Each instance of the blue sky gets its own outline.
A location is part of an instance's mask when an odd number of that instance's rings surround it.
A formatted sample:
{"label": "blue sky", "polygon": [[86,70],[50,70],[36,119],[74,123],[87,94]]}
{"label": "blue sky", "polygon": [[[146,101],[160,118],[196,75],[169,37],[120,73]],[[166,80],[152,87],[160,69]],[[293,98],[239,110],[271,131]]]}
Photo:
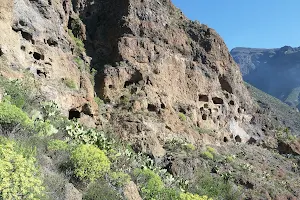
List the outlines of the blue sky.
{"label": "blue sky", "polygon": [[295,47],[300,46],[300,0],[171,0],[175,5],[182,10],[187,17],[193,20],[197,20],[204,24],[206,24],[217,31],[225,41],[229,49],[236,47],[278,48],[287,45]]}

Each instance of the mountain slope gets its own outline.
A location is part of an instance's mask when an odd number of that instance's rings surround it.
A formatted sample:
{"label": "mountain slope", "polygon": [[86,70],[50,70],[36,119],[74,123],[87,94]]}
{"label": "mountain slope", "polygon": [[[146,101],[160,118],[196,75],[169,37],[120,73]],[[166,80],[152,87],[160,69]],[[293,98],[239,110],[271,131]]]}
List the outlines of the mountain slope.
{"label": "mountain slope", "polygon": [[300,113],[278,99],[272,96],[267,94],[260,90],[254,87],[247,83],[246,84],[247,88],[250,93],[254,98],[260,107],[261,108],[261,112],[264,112],[269,118],[272,122],[269,124],[272,124],[276,126],[275,128],[286,127],[290,128],[293,133],[299,135],[300,133]]}
{"label": "mountain slope", "polygon": [[243,82],[239,68],[231,57],[223,40],[216,31],[203,24],[189,20],[168,0],[2,0],[0,6],[0,156],[1,163],[0,180],[0,199],[22,199],[83,200],[107,199],[112,200],[174,200],[197,199],[231,200],[240,199],[299,199],[299,163],[300,145],[287,129],[282,132],[276,130],[278,120],[256,105]]}
{"label": "mountain slope", "polygon": [[284,47],[275,49],[264,49],[242,48],[236,48],[232,49],[231,54],[236,62],[239,64],[244,80],[248,82],[254,86],[271,95],[296,108],[299,104],[299,91],[300,81],[297,75],[300,71],[300,48],[294,48],[287,46]]}

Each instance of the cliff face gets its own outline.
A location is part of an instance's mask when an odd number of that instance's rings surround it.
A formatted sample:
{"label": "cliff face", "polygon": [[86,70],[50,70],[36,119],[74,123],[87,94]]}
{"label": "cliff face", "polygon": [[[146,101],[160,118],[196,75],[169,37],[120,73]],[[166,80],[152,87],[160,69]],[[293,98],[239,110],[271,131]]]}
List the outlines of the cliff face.
{"label": "cliff face", "polygon": [[299,68],[300,64],[299,60],[300,56],[300,48],[294,48],[286,46],[281,48],[275,49],[262,49],[240,48],[236,48],[231,51],[232,56],[239,65],[243,74],[244,80],[265,92],[273,96],[294,107],[298,107],[299,103],[299,89],[300,83],[297,74],[299,74]]}
{"label": "cliff face", "polygon": [[[262,110],[252,100],[244,83],[238,66],[230,55],[222,38],[212,29],[203,24],[189,20],[168,0],[0,0],[0,75],[12,79],[34,80],[39,103],[45,101],[55,101],[69,119],[78,118],[82,124],[99,129],[85,129],[77,125],[73,131],[88,137],[96,137],[94,145],[104,146],[101,142],[108,146],[105,153],[110,154],[110,141],[115,148],[112,155],[107,155],[112,163],[112,169],[134,178],[126,187],[115,183],[109,173],[106,180],[98,180],[97,184],[80,181],[74,176],[74,166],[65,166],[71,163],[69,150],[65,150],[62,156],[48,149],[45,144],[40,145],[38,151],[42,174],[55,180],[55,184],[48,180],[50,195],[55,199],[82,199],[82,194],[101,195],[102,183],[111,191],[127,199],[131,199],[130,194],[141,200],[139,193],[144,197],[143,186],[135,177],[133,170],[148,164],[157,169],[164,169],[182,182],[165,183],[166,188],[176,190],[180,193],[183,185],[187,192],[203,194],[198,188],[197,172],[203,169],[214,174],[213,179],[220,176],[226,181],[243,188],[243,197],[249,199],[259,197],[283,195],[290,197],[299,195],[296,172],[291,166],[297,162],[275,154],[264,147],[287,154],[299,154],[299,149],[289,146],[273,137],[275,126],[270,119],[268,107]],[[66,129],[71,127],[59,127],[59,135],[43,138],[44,142],[54,139],[73,147]],[[256,68],[249,57],[243,53],[241,58],[249,66],[241,69],[244,74],[252,73],[252,68]],[[104,101],[98,100],[99,106],[95,101],[95,93]],[[274,185],[279,185],[282,190],[274,192]],[[75,144],[88,142],[76,138]],[[118,147],[114,138],[119,138],[122,142]],[[238,188],[234,186],[230,193],[235,193]],[[157,174],[162,179],[166,179],[165,175]],[[223,191],[215,195],[223,195],[227,192]],[[262,54],[265,50],[255,50]],[[191,181],[190,188],[186,180]]]}
{"label": "cliff face", "polygon": [[[112,114],[112,121],[118,128],[120,119],[130,130],[120,126],[123,135],[137,141],[144,141],[137,135],[143,134],[146,139],[145,144],[140,144],[143,148],[149,143],[154,143],[157,150],[157,144],[163,144],[165,139],[177,135],[189,138],[194,142],[199,140],[199,136],[192,127],[201,127],[215,131],[224,130],[218,135],[225,135],[229,138],[232,133],[236,136],[235,130],[229,130],[231,126],[249,122],[252,107],[249,95],[243,84],[239,69],[232,59],[224,42],[216,32],[205,25],[190,21],[168,0],[152,1],[139,1],[131,0],[118,2],[106,1],[91,1],[77,2],[75,10],[79,12],[86,26],[87,32],[87,52],[92,58],[92,64],[99,72],[96,78],[96,93],[107,102],[122,110]],[[123,114],[145,112],[151,115],[142,119],[139,115],[131,116],[135,119],[125,119]],[[124,112],[121,103],[125,98],[132,110]],[[153,131],[153,117],[158,117],[159,129]],[[178,116],[182,112],[187,118],[187,122],[182,122]],[[247,141],[250,137],[246,133],[243,137],[243,142]]]}
{"label": "cliff face", "polygon": [[[68,33],[68,22],[73,13],[70,2],[66,1],[61,2],[56,0],[42,1],[15,0],[15,1],[6,0],[1,1],[0,20],[1,33],[0,38],[1,59],[0,60],[0,72],[2,76],[9,78],[24,78],[27,76],[34,77],[38,86],[40,93],[45,99],[57,102],[67,116],[70,110],[75,110],[88,117],[93,116],[96,112],[96,107],[94,101],[94,90],[90,78],[89,70],[81,69],[79,65],[75,62],[77,56],[81,57],[88,64],[89,60],[85,55],[75,55],[74,50],[76,44]],[[92,107],[88,111],[83,111],[87,104]],[[66,86],[71,82],[72,88]]]}

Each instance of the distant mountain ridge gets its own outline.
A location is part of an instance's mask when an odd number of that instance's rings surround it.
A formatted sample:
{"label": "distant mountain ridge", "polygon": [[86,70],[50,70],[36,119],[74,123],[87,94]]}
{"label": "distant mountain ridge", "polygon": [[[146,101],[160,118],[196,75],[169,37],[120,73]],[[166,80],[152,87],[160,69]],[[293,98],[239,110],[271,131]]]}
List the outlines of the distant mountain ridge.
{"label": "distant mountain ridge", "polygon": [[232,49],[230,53],[234,59],[240,67],[244,80],[252,85],[290,105],[291,106],[300,109],[300,80],[299,76],[300,72],[300,47],[293,48],[289,46],[285,46],[280,48],[267,49],[259,48],[251,48],[239,47]]}

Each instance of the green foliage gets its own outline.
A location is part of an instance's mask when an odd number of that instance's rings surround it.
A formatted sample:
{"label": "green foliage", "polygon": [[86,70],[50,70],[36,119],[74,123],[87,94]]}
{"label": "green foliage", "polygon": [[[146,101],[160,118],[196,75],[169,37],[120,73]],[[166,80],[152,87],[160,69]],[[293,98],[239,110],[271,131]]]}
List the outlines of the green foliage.
{"label": "green foliage", "polygon": [[85,49],[84,44],[79,38],[75,37],[72,31],[73,30],[68,30],[68,33],[71,38],[75,44],[75,48],[74,50],[76,55],[80,55],[83,52],[85,52]]}
{"label": "green foliage", "polygon": [[0,124],[5,125],[12,125],[12,126],[20,124],[21,125],[24,127],[32,127],[33,122],[32,122],[28,116],[28,115],[15,105],[10,104],[10,102],[5,101],[0,103]]}
{"label": "green foliage", "polygon": [[25,103],[29,97],[28,96],[26,88],[22,85],[22,82],[18,80],[10,81],[0,77],[0,87],[3,87],[4,91],[7,96],[6,98],[8,98],[10,102],[20,108],[24,108],[22,107],[26,104]]}
{"label": "green foliage", "polygon": [[193,144],[187,143],[183,145],[186,151],[194,151],[196,148]]}
{"label": "green foliage", "polygon": [[83,69],[85,69],[85,64],[83,60],[79,57],[78,56],[74,58],[74,61],[77,65],[80,70]]}
{"label": "green foliage", "polygon": [[184,113],[179,112],[178,115],[179,119],[182,121],[186,121],[186,117]]}
{"label": "green foliage", "polygon": [[100,133],[97,131],[93,129],[87,129],[85,128],[77,122],[72,122],[71,124],[66,127],[67,134],[71,137],[69,140],[72,139],[72,142],[78,144],[96,144],[100,137]]}
{"label": "green foliage", "polygon": [[82,24],[83,24],[80,18],[78,17],[76,17],[70,20],[70,27],[74,36],[78,38],[80,37]]}
{"label": "green foliage", "polygon": [[180,196],[180,200],[213,200],[212,198],[208,198],[208,196],[200,196],[196,194],[186,193],[181,193]]}
{"label": "green foliage", "polygon": [[95,97],[94,99],[97,104],[98,104],[99,108],[103,106],[104,102],[103,100],[98,97]]}
{"label": "green foliage", "polygon": [[216,150],[213,148],[209,146],[205,147],[208,149],[206,150],[213,154],[216,154]]}
{"label": "green foliage", "polygon": [[226,156],[225,161],[226,159],[226,162],[230,163],[234,161],[236,157],[235,155],[228,155],[230,156]]}
{"label": "green foliage", "polygon": [[242,170],[246,172],[253,172],[253,166],[248,163],[243,163],[239,165]]}
{"label": "green foliage", "polygon": [[127,174],[122,172],[111,172],[109,175],[110,181],[111,179],[112,184],[118,187],[122,187],[124,186],[131,181],[131,179],[130,175]]}
{"label": "green foliage", "polygon": [[67,78],[63,80],[65,81],[64,82],[67,87],[71,89],[76,89],[77,87],[75,82],[74,81],[74,80]]}
{"label": "green foliage", "polygon": [[74,164],[75,168],[75,173],[78,178],[83,179],[87,179],[91,181],[93,181],[98,178],[100,178],[106,173],[110,170],[110,162],[109,160],[103,151],[96,147],[92,145],[84,144],[85,145],[80,145],[73,150],[71,154],[71,159]]}
{"label": "green foliage", "polygon": [[40,199],[43,195],[44,188],[42,185],[42,181],[39,175],[38,170],[36,166],[36,160],[32,151],[29,155],[28,151],[21,151],[13,141],[10,141],[0,136],[0,195],[0,199],[9,199],[22,200],[20,199],[36,200]]}
{"label": "green foliage", "polygon": [[205,195],[209,197],[214,199],[231,200],[237,200],[242,199],[240,191],[234,188],[230,182],[224,182],[224,179],[221,177],[212,177],[209,172],[204,171],[197,173],[195,181],[191,185],[190,192],[201,195]]}
{"label": "green foliage", "polygon": [[36,132],[37,132],[39,136],[44,136],[42,137],[48,136],[52,136],[52,135],[57,133],[59,131],[52,125],[50,120],[36,120],[34,123]]}
{"label": "green foliage", "polygon": [[64,151],[69,149],[68,143],[66,141],[58,140],[52,140],[50,141],[49,141],[48,145],[48,149],[51,150],[57,151],[60,150],[64,150]]}
{"label": "green foliage", "polygon": [[297,136],[293,135],[292,134],[289,128],[277,128],[276,133],[276,138],[283,141],[292,142],[297,140]]}
{"label": "green foliage", "polygon": [[122,199],[119,193],[110,186],[108,182],[103,179],[99,180],[98,180],[90,184],[87,191],[86,192],[83,196],[83,200],[120,200]]}
{"label": "green foliage", "polygon": [[157,200],[161,199],[172,200],[178,199],[178,195],[177,191],[171,188],[166,188],[160,176],[152,170],[151,170],[147,168],[142,168],[144,169],[136,169],[134,172],[138,184],[141,185],[141,193],[144,199],[147,200],[157,199]]}
{"label": "green foliage", "polygon": [[55,119],[59,116],[60,116],[61,113],[60,113],[58,105],[54,102],[45,102],[41,103],[43,113],[43,117],[46,119]]}
{"label": "green foliage", "polygon": [[155,199],[159,193],[163,190],[164,186],[164,184],[159,175],[158,175],[150,169],[145,168],[143,169],[136,169],[134,172],[134,173],[137,178],[138,183],[139,183],[143,186],[141,189],[142,194],[145,199]]}
{"label": "green foliage", "polygon": [[209,151],[205,151],[201,153],[201,156],[207,159],[209,159],[213,160],[214,159],[214,155],[210,152]]}

